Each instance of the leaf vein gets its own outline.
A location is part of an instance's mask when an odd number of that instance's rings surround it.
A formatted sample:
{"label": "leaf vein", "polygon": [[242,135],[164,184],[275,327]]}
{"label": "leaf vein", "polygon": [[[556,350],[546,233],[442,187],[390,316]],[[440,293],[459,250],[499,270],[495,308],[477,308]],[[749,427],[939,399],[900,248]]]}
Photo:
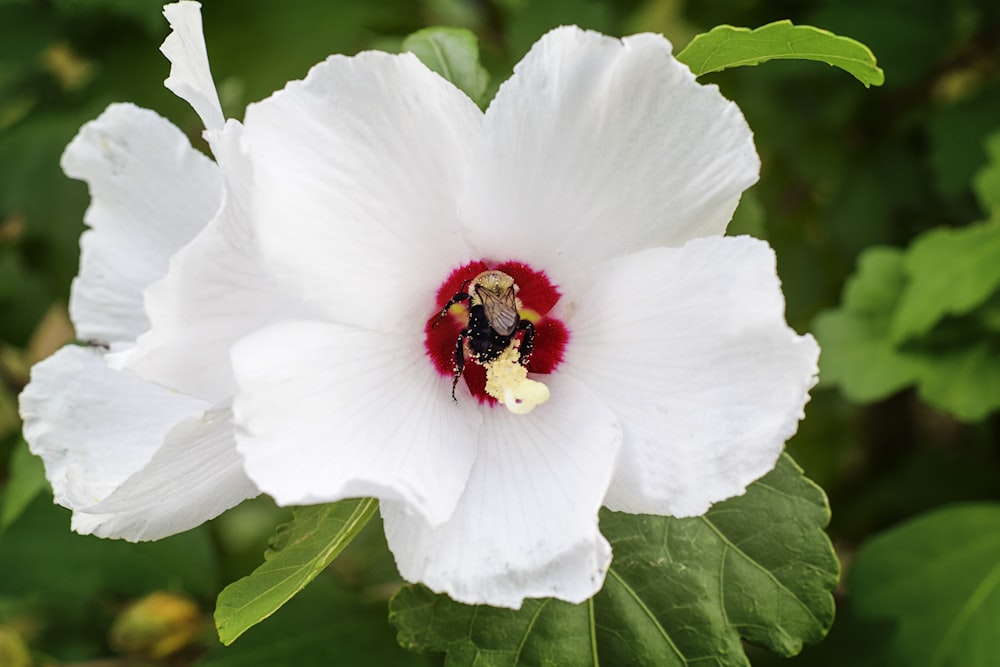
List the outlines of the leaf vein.
{"label": "leaf vein", "polygon": [[614,569],[609,569],[609,576],[613,577],[623,588],[644,613],[653,623],[658,632],[674,653],[682,662],[687,667],[688,661],[670,637],[666,630],[655,615],[636,592]]}

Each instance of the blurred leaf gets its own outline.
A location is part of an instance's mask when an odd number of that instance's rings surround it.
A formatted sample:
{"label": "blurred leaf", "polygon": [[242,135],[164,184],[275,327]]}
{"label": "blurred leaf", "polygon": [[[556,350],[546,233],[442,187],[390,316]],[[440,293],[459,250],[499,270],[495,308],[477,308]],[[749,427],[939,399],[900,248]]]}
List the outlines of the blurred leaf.
{"label": "blurred leaf", "polygon": [[950,412],[958,418],[969,421],[978,421],[1000,407],[1000,346],[991,341],[984,341],[959,348],[935,352],[930,361],[922,368],[918,394],[929,403]]}
{"label": "blurred leaf", "polygon": [[812,329],[821,345],[821,380],[823,384],[838,385],[848,398],[864,403],[882,399],[917,380],[921,362],[908,353],[896,349],[888,338],[889,318],[906,285],[903,253],[895,248],[873,247],[860,254],[856,273],[845,283],[843,303],[840,309],[825,312],[816,317]]}
{"label": "blurred leaf", "polygon": [[324,665],[398,667],[413,667],[433,664],[428,658],[404,652],[392,639],[392,631],[385,622],[385,603],[365,601],[335,585],[333,577],[321,576],[275,614],[250,630],[235,644],[228,646],[216,645],[206,656],[195,663],[196,667],[239,667]]}
{"label": "blurred leaf", "polygon": [[[870,248],[859,257],[858,271],[846,282],[842,307],[819,314],[812,328],[823,350],[820,361],[822,384],[837,385],[850,400],[865,403],[880,400],[910,384],[917,384],[921,398],[963,420],[978,421],[1000,406],[1000,340],[990,332],[990,309],[983,305],[1000,284],[1000,225],[993,223],[956,231],[935,230],[919,238],[907,252],[881,247]],[[974,308],[979,309],[961,318],[944,318],[951,312],[964,312]],[[905,345],[896,338],[893,326],[908,334]]]}
{"label": "blurred leaf", "polygon": [[9,462],[9,474],[0,496],[0,533],[14,522],[40,492],[47,488],[47,484],[41,459],[31,454],[26,443],[22,439],[14,449]]}
{"label": "blurred leaf", "polygon": [[985,302],[1000,285],[1000,222],[976,225],[960,229],[938,228],[919,236],[906,252],[904,264],[908,279],[891,322],[889,336],[892,342],[898,344],[926,334],[946,316],[966,313]]}
{"label": "blurred leaf", "polygon": [[989,163],[977,173],[974,179],[974,189],[983,208],[988,212],[993,212],[998,219],[1000,219],[1000,132],[996,132],[990,136],[986,143],[986,150],[989,157]]}
{"label": "blurred leaf", "polygon": [[412,52],[429,68],[442,76],[468,95],[478,105],[482,107],[486,102],[485,96],[489,82],[489,74],[480,63],[478,39],[471,31],[461,28],[439,27],[431,27],[417,31],[406,38],[402,44],[403,50]]}
{"label": "blurred leaf", "polygon": [[753,30],[725,25],[715,27],[710,32],[696,36],[676,58],[689,66],[697,76],[734,67],[755,65],[774,59],[803,59],[823,62],[847,71],[866,86],[881,85],[885,77],[869,48],[859,42],[810,26],[797,26],[786,20],[774,22]]}
{"label": "blurred leaf", "polygon": [[331,563],[360,531],[372,516],[379,504],[374,499],[360,499],[322,505],[295,508],[292,522],[280,527],[264,563],[249,575],[227,586],[219,595],[216,608],[215,619],[220,640],[227,646],[248,629],[269,616],[291,599]]}
{"label": "blurred leaf", "polygon": [[872,539],[862,547],[848,577],[856,614],[872,619],[889,619],[896,622],[889,649],[889,666],[926,665],[936,667],[993,667],[1000,652],[1000,634],[995,629],[1000,613],[1000,504],[969,504],[946,508],[919,517]]}
{"label": "blurred leaf", "polygon": [[748,665],[742,638],[785,656],[797,653],[805,642],[819,641],[832,624],[834,609],[830,591],[838,580],[838,563],[823,529],[830,517],[824,492],[809,481],[791,458],[784,454],[774,471],[751,485],[746,494],[715,505],[704,517],[682,519],[606,512],[602,517],[602,530],[614,548],[614,559],[603,588],[594,598],[578,605],[547,599],[526,601],[520,610],[462,605],[417,585],[404,588],[390,601],[390,620],[397,626],[400,644],[413,650],[447,652],[446,666],[543,664]]}

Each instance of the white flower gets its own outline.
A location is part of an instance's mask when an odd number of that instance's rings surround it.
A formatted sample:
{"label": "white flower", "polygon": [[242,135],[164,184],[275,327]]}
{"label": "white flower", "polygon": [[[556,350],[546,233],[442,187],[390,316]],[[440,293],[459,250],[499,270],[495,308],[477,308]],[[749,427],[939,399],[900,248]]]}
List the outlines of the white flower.
{"label": "white flower", "polygon": [[[84,220],[90,228],[82,237],[80,273],[73,284],[70,307],[78,338],[93,344],[66,347],[33,368],[31,381],[19,399],[25,437],[32,451],[42,458],[57,502],[73,510],[72,526],[77,532],[137,540],[155,539],[186,530],[259,493],[247,476],[235,447],[231,406],[234,387],[228,352],[235,338],[294,309],[261,272],[244,210],[252,181],[249,162],[238,147],[242,126],[224,119],[209,70],[198,3],[178,3],[163,10],[174,29],[161,49],[174,65],[165,85],[191,104],[203,120],[216,163],[193,148],[181,131],[153,112],[125,104],[113,104],[98,119],[84,126],[63,154],[62,166],[68,175],[88,182],[93,200]],[[212,298],[208,311],[205,301],[176,298],[192,290]]]}
{"label": "white flower", "polygon": [[[744,189],[757,181],[759,161],[741,111],[672,58],[669,42],[649,33],[620,40],[568,27],[552,31],[537,42],[484,114],[464,95],[409,54],[332,57],[269,99],[247,109],[244,140],[256,178],[250,213],[268,270],[321,315],[286,321],[245,337],[234,349],[238,446],[250,478],[281,504],[321,503],[356,496],[379,497],[388,541],[402,576],[465,602],[518,607],[525,597],[550,596],[580,602],[600,589],[612,555],[598,528],[598,508],[676,516],[698,515],[770,471],[801,416],[818,368],[815,341],[788,328],[772,250],[760,240],[721,237]],[[484,391],[487,371],[505,375],[527,352],[527,324],[509,339],[485,339],[499,353],[510,340],[514,363],[503,368],[469,359],[452,401],[452,366],[469,299],[437,319],[449,299],[486,269],[499,270],[517,283],[521,318],[534,326],[531,379],[547,386],[548,401],[526,414],[512,414]],[[516,395],[522,379],[500,380]],[[530,385],[531,403],[544,398]]]}

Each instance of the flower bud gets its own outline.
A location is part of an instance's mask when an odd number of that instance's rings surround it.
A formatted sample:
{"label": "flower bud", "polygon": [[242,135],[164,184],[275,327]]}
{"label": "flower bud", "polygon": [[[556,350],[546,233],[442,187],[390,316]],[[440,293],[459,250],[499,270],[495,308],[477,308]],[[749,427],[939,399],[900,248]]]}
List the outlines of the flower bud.
{"label": "flower bud", "polygon": [[109,639],[112,647],[121,653],[158,658],[175,653],[192,642],[200,634],[202,619],[198,606],[186,597],[170,593],[155,592],[132,604],[121,613],[112,626]]}
{"label": "flower bud", "polygon": [[9,667],[30,667],[32,663],[30,652],[22,636],[10,627],[0,626],[0,664]]}

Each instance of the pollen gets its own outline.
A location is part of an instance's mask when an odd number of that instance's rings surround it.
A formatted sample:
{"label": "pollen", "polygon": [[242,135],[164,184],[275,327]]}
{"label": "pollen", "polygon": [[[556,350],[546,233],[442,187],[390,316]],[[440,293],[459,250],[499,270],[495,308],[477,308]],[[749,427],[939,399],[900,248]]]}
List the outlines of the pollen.
{"label": "pollen", "polygon": [[543,383],[527,378],[527,370],[521,363],[517,344],[507,348],[499,357],[487,364],[485,392],[515,414],[526,414],[550,398],[549,388]]}

